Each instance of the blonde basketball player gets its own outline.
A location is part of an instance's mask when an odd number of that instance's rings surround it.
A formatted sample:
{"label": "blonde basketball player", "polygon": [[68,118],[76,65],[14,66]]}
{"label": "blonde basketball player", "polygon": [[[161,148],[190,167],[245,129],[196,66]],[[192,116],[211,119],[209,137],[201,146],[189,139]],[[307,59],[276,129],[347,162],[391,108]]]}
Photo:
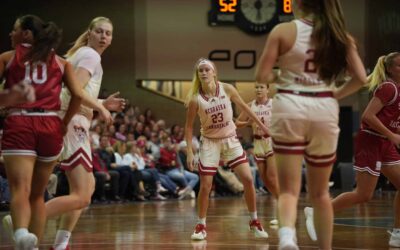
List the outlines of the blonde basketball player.
{"label": "blonde basketball player", "polygon": [[[192,88],[188,96],[187,103],[187,111],[185,131],[185,138],[189,149],[192,149],[193,124],[197,113],[199,115],[201,126],[201,142],[199,158],[200,190],[198,196],[198,221],[191,239],[196,240],[202,240],[206,238],[206,217],[213,177],[216,173],[219,165],[220,158],[239,176],[244,186],[244,194],[250,217],[250,229],[254,232],[256,237],[267,238],[268,234],[263,229],[257,217],[256,204],[256,195],[252,176],[247,159],[246,155],[236,135],[236,127],[233,121],[233,113],[231,102],[232,101],[240,108],[246,112],[250,118],[254,120],[264,133],[268,135],[268,130],[265,126],[242,100],[237,91],[233,86],[217,81],[217,75],[216,66],[209,60],[202,58],[195,64],[193,83]],[[193,169],[194,159],[192,150],[188,150],[187,163],[189,169]]]}

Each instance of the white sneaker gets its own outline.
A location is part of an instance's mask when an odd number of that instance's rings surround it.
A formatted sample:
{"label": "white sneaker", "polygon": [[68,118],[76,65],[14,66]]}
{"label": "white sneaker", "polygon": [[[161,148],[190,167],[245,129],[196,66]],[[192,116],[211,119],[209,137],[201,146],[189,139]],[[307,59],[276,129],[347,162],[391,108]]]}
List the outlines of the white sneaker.
{"label": "white sneaker", "polygon": [[16,249],[21,250],[33,250],[37,244],[38,240],[36,236],[35,235],[31,233],[28,233],[16,239],[15,243]]}
{"label": "white sneaker", "polygon": [[280,222],[276,219],[272,219],[269,223],[271,224],[269,225],[278,225],[279,223]]}
{"label": "white sneaker", "polygon": [[194,240],[203,240],[205,239],[207,235],[206,230],[206,226],[203,224],[197,224],[195,228],[195,230],[191,236],[191,239]]}
{"label": "white sneaker", "polygon": [[13,224],[11,215],[5,215],[2,220],[3,226],[5,230],[9,236],[13,241],[15,241],[14,234]]}
{"label": "white sneaker", "polygon": [[279,245],[278,249],[281,250],[299,250],[299,248],[296,243],[293,237],[282,237],[281,239],[280,237]]}
{"label": "white sneaker", "polygon": [[388,231],[388,232],[391,236],[389,241],[389,245],[390,247],[394,247],[399,248],[400,246],[400,233],[396,233]]}
{"label": "white sneaker", "polygon": [[306,219],[306,224],[307,232],[312,241],[317,241],[317,237],[314,225],[313,214],[313,208],[311,207],[306,207],[304,208],[304,212]]}
{"label": "white sneaker", "polygon": [[279,239],[279,245],[278,249],[281,250],[299,250],[298,246],[297,245],[297,240],[296,233],[295,229],[294,229],[287,227],[283,227],[278,230]]}
{"label": "white sneaker", "polygon": [[249,223],[249,227],[252,232],[254,232],[255,237],[258,238],[267,238],[269,237],[268,233],[264,230],[259,220],[255,219],[256,220],[251,220]]}

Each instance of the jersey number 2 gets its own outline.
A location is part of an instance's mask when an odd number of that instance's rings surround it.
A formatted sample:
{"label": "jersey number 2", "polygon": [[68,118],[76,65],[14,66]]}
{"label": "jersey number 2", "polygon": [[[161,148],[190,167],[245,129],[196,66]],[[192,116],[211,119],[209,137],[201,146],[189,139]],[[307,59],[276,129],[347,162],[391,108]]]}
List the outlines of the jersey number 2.
{"label": "jersey number 2", "polygon": [[[29,62],[25,62],[25,76],[24,80],[35,83],[36,84],[42,84],[46,82],[47,80],[47,66],[45,63],[41,62],[34,63],[32,66]],[[41,72],[41,74],[38,73],[40,68]],[[32,78],[31,76],[32,74]]]}
{"label": "jersey number 2", "polygon": [[304,72],[309,73],[316,73],[317,71],[317,69],[315,65],[314,56],[315,50],[311,49],[310,49],[306,51],[306,54],[310,55],[310,58],[305,61],[304,68]]}

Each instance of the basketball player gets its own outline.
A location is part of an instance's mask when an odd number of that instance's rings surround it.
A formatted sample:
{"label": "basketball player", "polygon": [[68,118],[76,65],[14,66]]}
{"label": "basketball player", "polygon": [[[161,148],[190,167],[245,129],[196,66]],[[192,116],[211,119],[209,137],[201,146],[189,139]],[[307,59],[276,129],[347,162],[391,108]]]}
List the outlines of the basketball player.
{"label": "basketball player", "polygon": [[[295,228],[298,198],[300,191],[302,162],[304,156],[307,167],[307,181],[310,199],[315,209],[315,219],[318,238],[318,245],[320,249],[331,249],[333,225],[333,216],[328,187],[332,166],[335,160],[338,135],[339,131],[338,122],[339,107],[336,100],[353,93],[366,83],[366,74],[362,63],[360,59],[353,39],[346,30],[339,0],[292,0],[292,8],[296,19],[290,22],[279,24],[270,33],[256,70],[257,82],[277,82],[278,93],[274,96],[271,121],[271,134],[273,141],[273,147],[277,163],[278,177],[280,189],[278,201],[278,213],[280,225],[279,234],[280,240],[279,249],[298,249]],[[347,70],[351,73],[351,80],[337,89],[332,88],[339,75],[343,74]],[[271,71],[277,61],[280,68],[280,75]]]}
{"label": "basketball player", "polygon": [[[256,123],[249,119],[246,113],[242,111],[235,123],[238,128],[250,125],[253,129],[253,139],[255,160],[256,160],[259,173],[264,184],[276,200],[278,197],[279,189],[275,159],[273,154],[271,137],[263,132],[257,125]],[[264,83],[255,83],[255,89],[256,99],[252,101],[248,104],[251,109],[257,116],[268,129],[270,126],[270,121],[272,105],[272,99],[268,98],[268,85]],[[277,225],[278,221],[274,219],[270,221],[270,225]]]}
{"label": "basketball player", "polygon": [[[5,90],[12,89],[22,81],[29,82],[32,86],[36,94],[36,100],[30,103],[11,106],[10,112],[5,121],[2,143],[2,152],[11,193],[11,215],[14,222],[15,249],[34,249],[43,234],[46,218],[44,199],[44,193],[51,173],[61,152],[63,143],[63,134],[72,117],[79,109],[82,94],[75,80],[72,65],[54,53],[61,39],[61,32],[55,24],[51,22],[46,23],[36,16],[26,15],[17,19],[10,34],[13,50],[0,54],[0,77],[5,76]],[[60,108],[60,94],[63,81],[70,90],[72,95],[70,104],[63,119],[58,118],[57,112]]]}
{"label": "basketball player", "polygon": [[255,121],[265,134],[268,134],[268,130],[265,126],[243,101],[234,87],[228,84],[217,81],[217,72],[215,64],[209,60],[202,58],[195,63],[193,85],[189,93],[188,98],[186,103],[187,109],[185,132],[185,137],[188,149],[187,160],[188,169],[193,170],[193,162],[194,158],[192,148],[193,125],[197,112],[200,118],[202,136],[199,157],[200,190],[198,196],[198,221],[191,239],[196,240],[202,240],[206,238],[206,216],[213,177],[216,174],[219,163],[221,157],[225,162],[240,178],[244,186],[244,194],[250,217],[250,229],[254,232],[256,237],[267,238],[268,234],[263,229],[257,217],[256,204],[256,195],[252,176],[247,159],[246,155],[236,135],[236,127],[233,121],[232,101],[239,107],[246,112],[249,117]]}
{"label": "basketball player", "polygon": [[[75,73],[79,82],[84,90],[85,97],[79,111],[73,118],[69,126],[68,132],[64,139],[64,150],[62,156],[61,168],[65,170],[69,183],[70,194],[66,196],[61,196],[51,200],[46,203],[46,209],[48,217],[52,217],[62,215],[53,248],[57,250],[62,249],[68,249],[68,244],[71,233],[75,226],[80,216],[82,209],[89,205],[94,191],[94,179],[92,171],[92,163],[89,136],[89,130],[92,117],[93,109],[97,110],[103,116],[107,123],[112,123],[112,118],[110,113],[103,104],[97,101],[102,79],[103,71],[101,63],[101,56],[111,43],[113,32],[113,26],[111,21],[105,17],[96,17],[91,22],[87,30],[76,40],[74,45],[66,54],[68,60],[75,68]],[[70,96],[69,91],[63,89],[61,97],[63,106],[62,111],[67,107]],[[115,102],[112,106],[120,110],[124,105],[124,100],[112,97]]]}
{"label": "basketball player", "polygon": [[[374,91],[373,96],[363,114],[361,128],[356,139],[355,146],[355,159],[354,168],[356,172],[357,187],[351,192],[343,193],[332,200],[333,208],[334,212],[360,204],[371,200],[381,172],[396,187],[397,191],[394,201],[394,216],[395,220],[389,243],[390,247],[400,247],[400,197],[399,193],[400,185],[400,156],[396,148],[400,143],[400,135],[398,134],[400,127],[399,121],[400,115],[400,52],[394,52],[385,56],[381,56],[378,60],[374,70],[368,78],[369,86],[369,90]],[[313,223],[313,208],[306,208],[307,224],[307,229],[309,234],[312,239],[316,239]]]}

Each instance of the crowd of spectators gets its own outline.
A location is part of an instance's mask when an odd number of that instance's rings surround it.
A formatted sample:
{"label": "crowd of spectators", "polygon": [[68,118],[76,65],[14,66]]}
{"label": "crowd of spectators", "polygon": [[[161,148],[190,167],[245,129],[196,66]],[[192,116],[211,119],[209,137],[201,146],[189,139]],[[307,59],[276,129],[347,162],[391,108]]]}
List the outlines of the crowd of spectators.
{"label": "crowd of spectators", "polygon": [[[194,199],[198,191],[199,177],[197,170],[191,171],[187,168],[186,162],[187,146],[184,140],[184,128],[176,124],[168,127],[164,119],[156,119],[150,109],[146,109],[142,113],[139,107],[130,105],[123,112],[114,114],[114,124],[107,126],[98,116],[93,119],[89,135],[92,147],[92,159],[93,171],[96,181],[95,191],[92,197],[92,203],[102,203],[136,201],[176,199]],[[212,195],[242,195],[243,187],[233,172],[223,166],[221,161],[221,168],[215,177],[215,183]],[[63,172],[56,168],[55,173],[49,183],[49,191],[46,195],[49,199],[55,195],[65,195],[68,191],[68,186]],[[256,168],[253,164],[256,188],[262,193],[266,193],[257,175]],[[198,151],[199,145],[198,137],[193,137],[194,152]],[[252,146],[245,146],[250,157],[251,162]],[[5,174],[0,182],[4,180]],[[56,184],[57,189],[53,188]]]}

